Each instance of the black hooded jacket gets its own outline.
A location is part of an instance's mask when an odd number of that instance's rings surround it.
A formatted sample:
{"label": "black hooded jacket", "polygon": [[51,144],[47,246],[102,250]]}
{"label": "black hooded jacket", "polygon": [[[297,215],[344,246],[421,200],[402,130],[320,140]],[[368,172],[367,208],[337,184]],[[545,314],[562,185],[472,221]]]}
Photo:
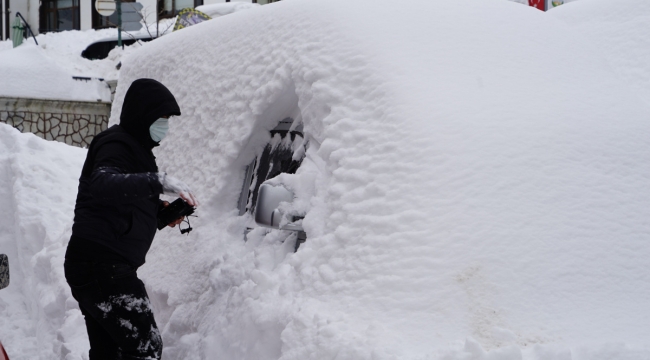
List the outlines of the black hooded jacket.
{"label": "black hooded jacket", "polygon": [[180,109],[173,95],[163,84],[151,79],[140,79],[133,82],[125,96],[119,125],[115,125],[95,136],[90,145],[80,178],[71,238],[66,255],[66,261],[125,261],[136,267],[142,265],[155,235],[162,187],[157,175],[158,169],[151,149],[159,144],[150,139],[149,128],[160,117],[180,114]]}

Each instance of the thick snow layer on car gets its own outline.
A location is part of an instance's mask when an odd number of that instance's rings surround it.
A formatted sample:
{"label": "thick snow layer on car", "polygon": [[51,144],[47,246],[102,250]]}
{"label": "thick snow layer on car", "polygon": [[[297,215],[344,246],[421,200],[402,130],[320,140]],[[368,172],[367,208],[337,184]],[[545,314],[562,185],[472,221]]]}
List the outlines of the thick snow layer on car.
{"label": "thick snow layer on car", "polygon": [[[642,0],[619,0],[614,3],[606,0],[591,0],[587,1],[581,1],[565,6],[560,7],[549,12],[549,16],[557,18],[569,25],[573,32],[584,35],[585,41],[599,48],[614,70],[627,82],[636,87],[637,95],[646,101],[650,101],[650,39],[647,35],[650,31],[650,2]],[[554,62],[555,66],[564,66],[563,63]]]}
{"label": "thick snow layer on car", "polygon": [[[621,360],[647,353],[650,290],[647,270],[650,200],[647,140],[649,110],[614,72],[596,48],[560,22],[535,9],[503,1],[286,1],[197,26],[167,37],[132,55],[122,71],[112,118],[117,121],[124,92],[136,77],[153,77],[163,82],[177,95],[183,115],[171,123],[171,132],[158,153],[162,168],[190,183],[204,203],[189,239],[165,232],[155,243],[142,273],[156,297],[168,353],[180,358],[285,359],[372,359],[412,358],[483,359],[592,358],[612,353]],[[245,245],[242,234],[251,220],[235,216],[244,168],[269,138],[263,133],[288,115],[302,122],[309,145],[306,159],[296,175],[283,175],[282,181],[294,189],[309,239],[296,254],[287,255],[286,234],[254,230]]]}

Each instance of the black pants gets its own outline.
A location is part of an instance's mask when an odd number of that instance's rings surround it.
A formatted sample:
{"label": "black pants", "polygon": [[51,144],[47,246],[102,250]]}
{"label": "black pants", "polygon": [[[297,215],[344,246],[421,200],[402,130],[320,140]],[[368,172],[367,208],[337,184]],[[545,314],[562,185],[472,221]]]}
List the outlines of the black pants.
{"label": "black pants", "polygon": [[162,339],[156,325],[148,296],[141,280],[137,277],[136,269],[127,264],[79,263],[66,261],[64,266],[66,279],[71,288],[73,297],[78,301],[80,309],[85,318],[90,344],[89,360],[111,359],[160,359],[162,351]]}

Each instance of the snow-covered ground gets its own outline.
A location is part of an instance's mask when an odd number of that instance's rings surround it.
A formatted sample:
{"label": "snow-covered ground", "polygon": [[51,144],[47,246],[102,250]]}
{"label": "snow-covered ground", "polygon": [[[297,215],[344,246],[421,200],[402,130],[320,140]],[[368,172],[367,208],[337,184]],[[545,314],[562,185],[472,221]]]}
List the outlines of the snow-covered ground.
{"label": "snow-covered ground", "polygon": [[[625,13],[617,13],[611,0],[581,0],[548,13],[500,0],[356,0],[286,0],[201,24],[152,42],[124,58],[111,123],[116,123],[128,83],[137,77],[153,77],[168,85],[178,99],[183,115],[171,123],[170,135],[156,151],[161,169],[190,183],[202,202],[189,237],[169,229],[160,232],[140,273],[146,283],[165,342],[165,359],[262,359],[633,360],[650,358],[650,272],[646,265],[650,254],[648,141],[650,108],[638,95],[648,84],[625,77],[625,64],[616,57],[635,57],[640,52],[608,49],[584,34],[594,26],[580,28],[578,11],[594,15],[608,3],[612,10],[601,26],[621,29],[650,14],[646,0],[626,0]],[[0,293],[0,337],[13,359],[82,359],[87,346],[83,321],[63,279],[62,263],[84,150],[45,141],[0,124],[0,189],[10,202],[1,219],[0,251],[9,253],[14,277],[11,286]],[[243,240],[251,218],[238,216],[236,207],[245,167],[269,140],[266,131],[288,115],[302,123],[310,146],[299,172],[279,179],[296,192],[295,210],[307,212],[303,224],[309,238],[294,255],[290,233],[255,229]],[[636,72],[643,72],[642,60],[629,60]]]}
{"label": "snow-covered ground", "polygon": [[[69,350],[61,344],[82,342],[81,346],[72,346],[73,350],[87,347],[87,340],[83,339],[83,329],[71,328],[66,331],[66,321],[81,317],[79,310],[73,310],[74,304],[64,279],[62,265],[69,236],[78,177],[87,151],[61,143],[46,141],[31,134],[22,134],[8,125],[0,123],[0,195],[3,201],[0,218],[0,252],[9,255],[11,274],[11,285],[0,292],[0,340],[6,347],[11,359],[64,359]],[[81,359],[78,349],[72,358]]]}

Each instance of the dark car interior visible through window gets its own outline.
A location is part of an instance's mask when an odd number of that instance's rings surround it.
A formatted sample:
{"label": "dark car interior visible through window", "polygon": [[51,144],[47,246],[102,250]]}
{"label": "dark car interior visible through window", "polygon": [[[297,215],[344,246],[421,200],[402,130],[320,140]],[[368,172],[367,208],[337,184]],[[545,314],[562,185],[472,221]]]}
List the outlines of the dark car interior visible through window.
{"label": "dark car interior visible through window", "polygon": [[[96,42],[91,44],[83,51],[82,50],[81,56],[87,59],[94,60],[98,60],[105,59],[108,55],[118,44],[118,39],[110,39]],[[123,46],[128,46],[133,44],[137,41],[142,41],[146,42],[154,39],[150,37],[139,38],[135,38],[126,36],[122,40]]]}
{"label": "dark car interior visible through window", "polygon": [[[270,132],[272,140],[265,148],[261,155],[255,158],[251,164],[247,166],[245,178],[240,196],[239,205],[239,214],[243,216],[246,212],[253,214],[260,185],[265,181],[274,177],[282,173],[294,174],[302,162],[302,156],[298,159],[294,159],[294,149],[300,146],[304,146],[303,141],[302,127],[300,125],[297,129],[290,131],[294,119],[288,118],[283,120]],[[271,144],[275,142],[275,147]]]}

